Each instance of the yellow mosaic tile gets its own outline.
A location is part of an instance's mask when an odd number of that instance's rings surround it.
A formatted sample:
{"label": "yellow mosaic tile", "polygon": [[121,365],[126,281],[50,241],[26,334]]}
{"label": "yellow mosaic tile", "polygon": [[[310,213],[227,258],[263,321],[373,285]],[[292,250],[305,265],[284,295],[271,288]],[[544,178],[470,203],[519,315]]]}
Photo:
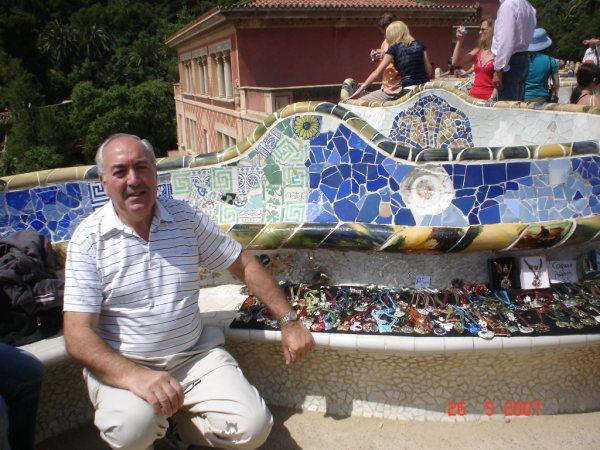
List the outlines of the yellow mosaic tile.
{"label": "yellow mosaic tile", "polygon": [[549,144],[545,145],[542,145],[538,147],[535,153],[535,158],[544,158],[561,157],[566,156],[567,150],[560,144]]}
{"label": "yellow mosaic tile", "polygon": [[32,172],[28,173],[15,175],[3,178],[3,180],[7,182],[6,190],[12,190],[39,185],[39,180],[37,172]]}
{"label": "yellow mosaic tile", "polygon": [[485,225],[477,237],[476,236],[464,251],[479,251],[504,249],[510,246],[517,240],[521,233],[527,226],[527,224],[520,224],[509,223],[505,224],[499,224]]}

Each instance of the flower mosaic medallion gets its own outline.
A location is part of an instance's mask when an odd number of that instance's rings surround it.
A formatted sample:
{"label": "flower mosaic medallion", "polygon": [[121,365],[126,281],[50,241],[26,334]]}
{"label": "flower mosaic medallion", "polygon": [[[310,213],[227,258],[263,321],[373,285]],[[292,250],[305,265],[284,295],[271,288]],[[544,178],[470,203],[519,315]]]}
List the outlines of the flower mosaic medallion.
{"label": "flower mosaic medallion", "polygon": [[432,95],[428,95],[419,99],[414,106],[401,112],[395,117],[390,134],[391,139],[409,147],[418,149],[431,148],[464,148],[473,146],[473,140],[470,122],[466,114],[451,105],[442,98]]}
{"label": "flower mosaic medallion", "polygon": [[438,166],[431,166],[425,166],[417,167],[406,176],[400,186],[400,191],[406,204],[411,210],[415,216],[419,216],[440,214],[449,207],[455,196],[452,180],[444,169]]}
{"label": "flower mosaic medallion", "polygon": [[292,126],[295,135],[303,139],[311,139],[319,133],[321,125],[321,119],[319,116],[311,115],[301,115],[294,118]]}

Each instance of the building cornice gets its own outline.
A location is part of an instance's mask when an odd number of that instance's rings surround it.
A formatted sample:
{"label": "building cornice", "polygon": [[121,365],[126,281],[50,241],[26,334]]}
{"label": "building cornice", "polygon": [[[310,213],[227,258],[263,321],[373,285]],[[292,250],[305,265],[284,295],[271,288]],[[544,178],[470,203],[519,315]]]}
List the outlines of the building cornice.
{"label": "building cornice", "polygon": [[[167,38],[166,44],[172,47],[176,47],[197,36],[205,33],[225,23],[232,23],[237,29],[270,28],[282,26],[308,27],[332,26],[337,28],[375,26],[382,13],[397,10],[386,8],[279,8],[275,9],[259,8],[226,8],[216,7],[196,19]],[[420,8],[398,8],[397,11],[410,26],[435,26],[456,25],[456,23],[467,23],[478,18],[480,10],[479,5],[471,7],[426,9]]]}

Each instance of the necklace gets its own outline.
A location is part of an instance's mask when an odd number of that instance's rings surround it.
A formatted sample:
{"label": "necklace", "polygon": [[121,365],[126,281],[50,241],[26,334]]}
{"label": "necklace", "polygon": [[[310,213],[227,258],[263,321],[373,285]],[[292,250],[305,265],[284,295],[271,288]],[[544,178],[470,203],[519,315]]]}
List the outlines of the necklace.
{"label": "necklace", "polygon": [[542,285],[541,278],[542,267],[543,265],[542,260],[540,257],[539,264],[540,265],[530,264],[525,258],[524,260],[526,264],[531,271],[533,275],[532,286],[536,288],[538,288]]}
{"label": "necklace", "polygon": [[494,262],[497,275],[503,276],[501,281],[500,286],[503,290],[507,290],[512,287],[512,283],[509,277],[512,271],[512,262],[508,265],[502,265],[495,261]]}

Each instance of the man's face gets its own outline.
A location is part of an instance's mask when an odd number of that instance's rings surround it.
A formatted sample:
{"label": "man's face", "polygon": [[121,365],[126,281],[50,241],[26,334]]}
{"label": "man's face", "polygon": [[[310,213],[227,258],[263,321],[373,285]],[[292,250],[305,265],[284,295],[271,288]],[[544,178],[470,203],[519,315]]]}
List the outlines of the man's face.
{"label": "man's face", "polygon": [[120,137],[113,140],[104,148],[103,163],[104,172],[100,177],[101,182],[107,194],[111,199],[120,218],[126,222],[137,222],[151,219],[157,193],[157,174],[155,165],[141,142],[129,137]]}

